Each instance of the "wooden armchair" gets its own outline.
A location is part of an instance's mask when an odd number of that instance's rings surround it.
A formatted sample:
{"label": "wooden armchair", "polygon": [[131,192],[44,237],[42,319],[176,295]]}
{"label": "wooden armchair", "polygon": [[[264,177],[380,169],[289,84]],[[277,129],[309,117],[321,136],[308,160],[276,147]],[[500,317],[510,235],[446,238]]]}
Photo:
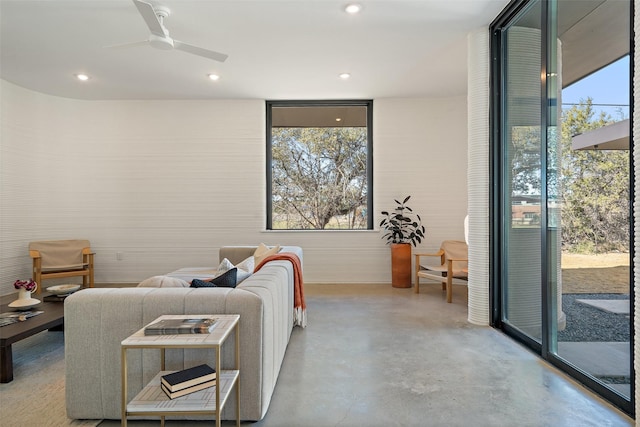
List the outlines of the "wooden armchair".
{"label": "wooden armchair", "polygon": [[29,247],[29,253],[33,263],[33,273],[34,279],[38,285],[37,293],[40,293],[43,287],[42,282],[47,279],[82,276],[83,283],[83,287],[94,286],[94,254],[91,249],[89,240],[55,240],[53,241],[40,241],[30,242]]}
{"label": "wooden armchair", "polygon": [[[468,279],[468,245],[463,241],[446,240],[442,242],[440,249],[437,253],[415,253],[415,292],[419,294],[419,278],[425,278],[437,281],[442,283],[442,289],[446,290],[447,300],[448,304],[452,302],[452,282],[454,278],[464,280]],[[439,265],[435,264],[429,264],[422,257],[439,257]]]}

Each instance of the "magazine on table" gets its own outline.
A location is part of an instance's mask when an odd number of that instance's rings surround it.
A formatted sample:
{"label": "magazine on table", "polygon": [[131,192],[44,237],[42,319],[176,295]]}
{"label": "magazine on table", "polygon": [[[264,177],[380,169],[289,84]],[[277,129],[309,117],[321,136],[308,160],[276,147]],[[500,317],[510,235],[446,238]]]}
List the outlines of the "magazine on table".
{"label": "magazine on table", "polygon": [[188,318],[184,319],[164,319],[149,325],[145,328],[144,333],[146,335],[166,335],[187,334],[210,333],[215,327],[217,320],[214,318]]}
{"label": "magazine on table", "polygon": [[20,312],[10,312],[0,313],[0,327],[9,325],[15,323],[25,321],[30,318],[43,313],[43,311],[24,311]]}

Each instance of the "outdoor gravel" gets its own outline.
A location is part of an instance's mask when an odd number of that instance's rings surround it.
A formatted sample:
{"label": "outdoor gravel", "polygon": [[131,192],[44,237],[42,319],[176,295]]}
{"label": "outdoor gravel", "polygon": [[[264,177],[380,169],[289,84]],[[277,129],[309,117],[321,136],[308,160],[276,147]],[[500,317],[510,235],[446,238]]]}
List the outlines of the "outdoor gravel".
{"label": "outdoor gravel", "polygon": [[608,312],[589,305],[576,302],[576,299],[629,299],[629,295],[625,294],[566,294],[562,295],[563,311],[566,315],[566,328],[558,333],[558,341],[579,342],[630,342],[630,318],[628,314],[617,314]]}

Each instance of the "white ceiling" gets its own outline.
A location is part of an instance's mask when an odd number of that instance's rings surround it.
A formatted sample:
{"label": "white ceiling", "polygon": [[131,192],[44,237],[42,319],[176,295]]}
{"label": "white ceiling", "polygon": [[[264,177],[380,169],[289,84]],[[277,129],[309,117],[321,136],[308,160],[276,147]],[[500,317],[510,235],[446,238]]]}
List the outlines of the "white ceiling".
{"label": "white ceiling", "polygon": [[[362,0],[363,11],[355,17],[342,10],[348,1],[320,0],[162,0],[149,2],[169,7],[171,14],[164,22],[173,37],[184,42],[229,54],[224,64],[178,51],[164,51],[145,46],[112,50],[105,46],[146,40],[150,32],[131,0],[0,0],[0,76],[11,83],[48,94],[77,99],[202,99],[225,98],[290,99],[361,99],[391,97],[434,97],[466,94],[466,36],[468,32],[488,25],[507,4],[509,0]],[[74,73],[88,73],[92,79],[83,83],[75,79]],[[208,80],[207,73],[220,73],[220,81]],[[349,80],[342,80],[337,76],[345,71],[352,74]]]}

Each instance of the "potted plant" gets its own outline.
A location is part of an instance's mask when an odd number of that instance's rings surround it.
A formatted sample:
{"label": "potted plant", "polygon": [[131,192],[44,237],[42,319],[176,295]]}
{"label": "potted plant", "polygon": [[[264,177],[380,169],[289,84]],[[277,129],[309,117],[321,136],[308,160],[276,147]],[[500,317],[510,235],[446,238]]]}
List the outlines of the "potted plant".
{"label": "potted plant", "polygon": [[380,213],[385,216],[380,223],[380,227],[385,231],[382,237],[391,246],[392,260],[392,287],[411,288],[411,245],[415,246],[422,241],[425,236],[425,228],[421,223],[421,219],[418,214],[414,214],[412,209],[406,205],[411,196],[407,196],[402,202],[395,200],[397,206],[392,212],[384,211]]}

